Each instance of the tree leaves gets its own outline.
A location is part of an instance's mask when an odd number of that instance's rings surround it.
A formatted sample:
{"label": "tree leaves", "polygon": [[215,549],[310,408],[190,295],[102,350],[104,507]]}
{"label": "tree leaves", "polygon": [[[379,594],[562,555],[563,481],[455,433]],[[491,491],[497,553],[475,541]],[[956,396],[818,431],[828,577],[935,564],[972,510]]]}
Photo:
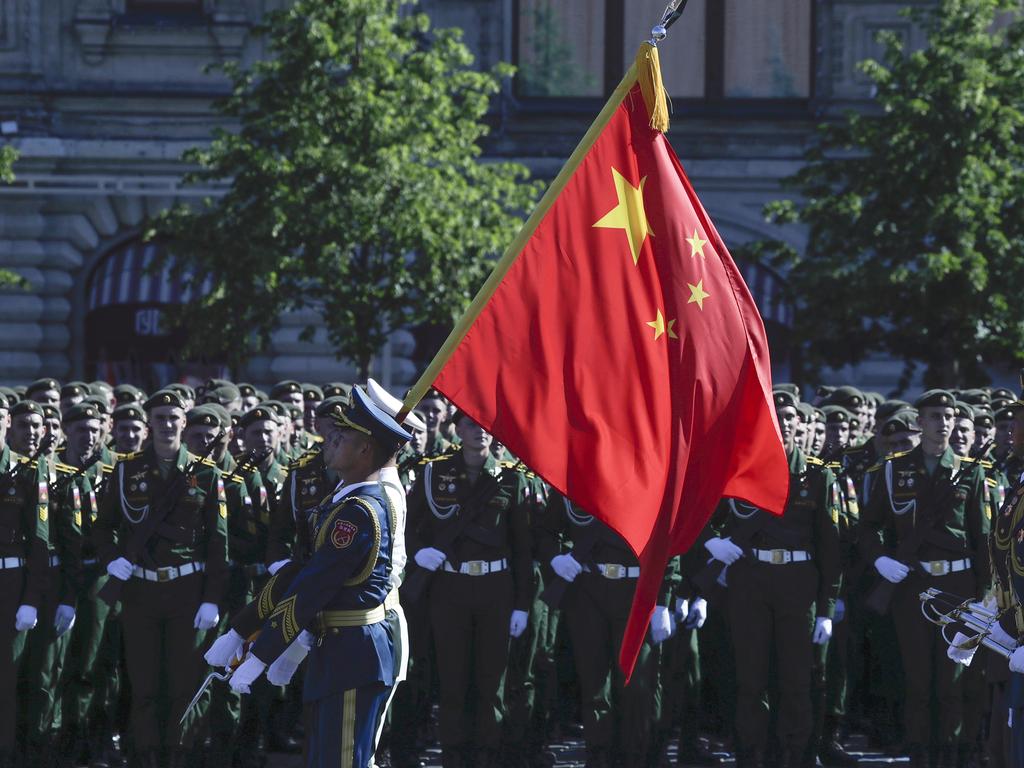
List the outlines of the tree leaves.
{"label": "tree leaves", "polygon": [[488,131],[484,118],[507,68],[478,73],[458,30],[431,30],[426,15],[411,12],[405,0],[300,0],[289,8],[268,15],[264,28],[274,57],[245,71],[233,64],[223,67],[233,89],[216,107],[237,122],[237,129],[217,131],[209,147],[192,149],[186,158],[197,166],[188,181],[230,180],[228,193],[197,208],[178,206],[159,218],[152,234],[166,240],[179,268],[197,283],[210,274],[218,290],[187,307],[180,317],[198,349],[237,364],[265,347],[283,312],[312,310],[305,338],[321,327],[338,354],[351,359],[364,371],[393,329],[425,322],[451,324],[489,272],[490,262],[512,238],[540,192],[517,163],[482,163],[480,141]]}

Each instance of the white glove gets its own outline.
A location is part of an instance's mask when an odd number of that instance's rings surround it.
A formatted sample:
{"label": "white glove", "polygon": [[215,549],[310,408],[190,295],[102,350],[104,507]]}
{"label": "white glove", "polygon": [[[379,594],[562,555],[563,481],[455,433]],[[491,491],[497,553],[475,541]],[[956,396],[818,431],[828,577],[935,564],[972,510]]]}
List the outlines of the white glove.
{"label": "white glove", "polygon": [[128,580],[132,574],[134,566],[125,557],[119,557],[107,564],[106,571],[112,577],[124,581]]}
{"label": "white glove", "polygon": [[1008,648],[1016,648],[1018,644],[1016,639],[1010,635],[1002,628],[998,622],[994,622],[989,629],[991,638]]}
{"label": "white glove", "polygon": [[281,559],[283,560],[276,561],[268,566],[268,571],[271,576],[275,575],[279,570],[291,562],[291,559]]}
{"label": "white glove", "polygon": [[260,675],[267,666],[256,657],[249,655],[241,665],[237,668],[228,681],[229,685],[233,691],[242,694],[250,693],[250,686]]}
{"label": "white glove", "polygon": [[54,622],[57,637],[60,637],[71,629],[75,623],[76,615],[75,609],[71,606],[64,604],[59,604],[56,610]]}
{"label": "white glove", "polygon": [[715,537],[708,540],[704,545],[713,558],[727,565],[730,565],[743,556],[743,550],[731,541],[731,537],[725,538],[719,538]]}
{"label": "white glove", "polygon": [[432,572],[438,570],[443,564],[447,558],[445,554],[439,550],[431,547],[426,547],[417,551],[414,558],[416,563],[421,567]]}
{"label": "white glove", "polygon": [[216,604],[205,602],[200,605],[194,620],[194,628],[201,630],[208,630],[213,628],[219,623],[219,612]]}
{"label": "white glove", "polygon": [[650,621],[650,627],[651,637],[653,644],[659,644],[668,638],[672,632],[672,628],[669,608],[662,606],[656,606],[653,611]]}
{"label": "white glove", "polygon": [[695,598],[692,603],[684,621],[684,626],[688,629],[701,629],[707,620],[707,603],[705,599],[701,598]]}
{"label": "white glove", "polygon": [[885,556],[880,556],[874,562],[875,568],[882,577],[893,584],[899,583],[905,579],[910,571],[909,567],[902,563],[892,558]]}
{"label": "white glove", "polygon": [[244,638],[231,628],[226,634],[220,635],[203,657],[209,665],[215,667],[228,667],[239,654],[244,644]]}
{"label": "white glove", "polygon": [[566,581],[571,583],[583,570],[582,565],[575,560],[572,555],[567,553],[558,555],[552,558],[551,562],[551,566],[556,575]]}
{"label": "white glove", "polygon": [[957,631],[947,650],[947,657],[955,662],[969,667],[979,646],[975,646],[969,649],[963,649],[956,647],[960,644],[972,638]]}
{"label": "white glove", "polygon": [[1011,656],[1009,660],[1009,669],[1014,672],[1019,673],[1024,673],[1024,647],[1018,647]]}
{"label": "white glove", "polygon": [[833,619],[835,623],[841,622],[845,616],[845,603],[843,599],[839,598],[836,601],[834,612],[834,617]]}
{"label": "white glove", "polygon": [[269,682],[276,686],[287,685],[293,677],[295,672],[310,650],[313,638],[305,629],[267,669],[266,675]]}
{"label": "white glove", "polygon": [[520,637],[526,629],[528,621],[528,616],[527,612],[520,610],[513,610],[510,622],[510,635],[514,638]]}
{"label": "white glove", "polygon": [[823,617],[816,618],[814,633],[812,639],[813,644],[823,645],[828,642],[832,635],[833,628],[831,619]]}
{"label": "white glove", "polygon": [[37,620],[37,609],[29,605],[22,605],[17,609],[16,616],[16,631],[20,632],[32,629],[36,626]]}

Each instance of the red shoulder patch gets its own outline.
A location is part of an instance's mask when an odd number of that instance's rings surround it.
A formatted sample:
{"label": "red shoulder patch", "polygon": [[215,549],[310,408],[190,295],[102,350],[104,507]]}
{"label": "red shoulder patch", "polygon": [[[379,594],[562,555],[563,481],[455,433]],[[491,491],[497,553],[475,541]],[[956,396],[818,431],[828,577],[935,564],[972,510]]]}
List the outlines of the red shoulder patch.
{"label": "red shoulder patch", "polygon": [[359,530],[357,525],[347,520],[337,520],[330,538],[332,545],[337,549],[344,549],[351,545],[355,537]]}

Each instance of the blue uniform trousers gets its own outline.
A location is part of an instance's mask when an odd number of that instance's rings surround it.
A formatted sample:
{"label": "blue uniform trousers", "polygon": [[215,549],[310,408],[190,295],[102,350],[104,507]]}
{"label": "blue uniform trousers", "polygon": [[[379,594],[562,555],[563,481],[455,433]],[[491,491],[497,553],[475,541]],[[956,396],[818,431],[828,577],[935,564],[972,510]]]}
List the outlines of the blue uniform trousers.
{"label": "blue uniform trousers", "polygon": [[379,683],[374,683],[307,702],[305,706],[306,730],[307,735],[305,747],[304,764],[306,768],[366,768],[371,765],[375,747],[375,737],[381,711],[392,687]]}

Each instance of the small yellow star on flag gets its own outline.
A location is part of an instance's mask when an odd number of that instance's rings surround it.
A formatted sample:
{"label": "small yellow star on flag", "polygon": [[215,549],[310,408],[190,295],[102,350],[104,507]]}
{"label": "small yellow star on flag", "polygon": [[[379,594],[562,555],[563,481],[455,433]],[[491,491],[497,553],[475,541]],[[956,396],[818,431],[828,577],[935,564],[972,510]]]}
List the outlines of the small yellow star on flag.
{"label": "small yellow star on flag", "polygon": [[699,254],[702,259],[706,257],[703,252],[703,248],[708,242],[700,237],[696,228],[694,228],[693,235],[685,240],[691,245],[691,258]]}
{"label": "small yellow star on flag", "polygon": [[647,236],[654,236],[645,213],[643,201],[643,190],[647,176],[641,179],[639,186],[635,187],[621,174],[615,168],[611,168],[618,201],[618,205],[602,217],[593,227],[625,229],[634,265],[637,265],[641,248]]}
{"label": "small yellow star on flag", "polygon": [[703,288],[703,282],[701,278],[696,285],[691,284],[687,284],[690,290],[691,295],[687,303],[697,303],[700,310],[703,310],[703,301],[710,296]]}
{"label": "small yellow star on flag", "polygon": [[659,308],[657,311],[656,320],[647,322],[646,325],[654,329],[655,333],[655,341],[663,335],[667,334],[670,339],[678,339],[677,335],[674,331],[674,326],[677,319],[672,319],[666,322]]}

